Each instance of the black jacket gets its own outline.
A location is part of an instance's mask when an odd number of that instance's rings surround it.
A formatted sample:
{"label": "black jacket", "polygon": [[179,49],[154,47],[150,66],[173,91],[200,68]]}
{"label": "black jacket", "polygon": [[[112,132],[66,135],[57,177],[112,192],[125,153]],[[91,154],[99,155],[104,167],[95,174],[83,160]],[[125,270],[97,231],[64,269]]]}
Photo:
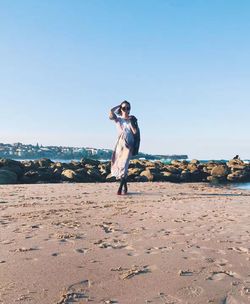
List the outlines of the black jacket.
{"label": "black jacket", "polygon": [[132,116],[131,119],[131,123],[133,127],[137,130],[136,134],[134,134],[134,143],[133,147],[132,156],[134,156],[138,154],[139,153],[140,141],[140,131],[137,120],[135,116]]}

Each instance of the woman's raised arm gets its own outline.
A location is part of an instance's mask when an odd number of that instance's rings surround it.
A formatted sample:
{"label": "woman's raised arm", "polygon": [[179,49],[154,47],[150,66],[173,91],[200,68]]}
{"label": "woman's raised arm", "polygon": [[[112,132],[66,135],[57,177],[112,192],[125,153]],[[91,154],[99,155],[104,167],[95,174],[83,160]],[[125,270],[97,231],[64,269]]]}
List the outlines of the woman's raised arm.
{"label": "woman's raised arm", "polygon": [[110,110],[109,115],[109,119],[113,120],[117,119],[117,114],[116,116],[115,111],[117,111],[120,107],[120,105],[114,107]]}

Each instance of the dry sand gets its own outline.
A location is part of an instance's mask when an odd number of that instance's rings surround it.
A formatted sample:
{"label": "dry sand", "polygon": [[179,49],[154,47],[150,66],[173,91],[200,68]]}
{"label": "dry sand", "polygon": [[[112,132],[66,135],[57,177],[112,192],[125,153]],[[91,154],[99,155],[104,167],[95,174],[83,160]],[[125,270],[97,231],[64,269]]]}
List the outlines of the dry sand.
{"label": "dry sand", "polygon": [[49,184],[0,186],[0,303],[10,304],[17,303],[39,304],[100,303],[138,304],[143,303],[169,304],[192,303],[219,303],[223,304],[250,303],[250,191],[225,188],[217,188],[204,184],[134,183],[129,186],[130,194],[126,196],[116,196],[117,183],[107,184]]}

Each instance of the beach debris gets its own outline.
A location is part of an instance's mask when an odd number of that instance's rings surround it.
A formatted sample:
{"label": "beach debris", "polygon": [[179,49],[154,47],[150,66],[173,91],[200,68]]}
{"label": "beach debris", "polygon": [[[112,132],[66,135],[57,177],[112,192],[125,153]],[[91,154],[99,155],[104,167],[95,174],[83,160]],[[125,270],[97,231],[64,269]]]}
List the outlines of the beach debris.
{"label": "beach debris", "polygon": [[63,220],[65,221],[54,222],[56,221],[51,222],[52,225],[64,227],[63,226],[70,228],[76,228],[80,227],[81,223],[80,225],[80,222],[72,220]]}
{"label": "beach debris", "polygon": [[175,297],[168,295],[162,292],[159,292],[158,294],[160,298],[163,302],[165,304],[165,303],[168,304],[177,304],[181,303],[181,301]]}
{"label": "beach debris", "polygon": [[105,233],[109,233],[117,231],[116,230],[114,227],[112,222],[102,222],[104,223],[97,226],[101,227],[105,232]]}
{"label": "beach debris", "polygon": [[29,301],[33,299],[28,295],[28,294],[24,294],[20,296],[16,301],[22,301],[26,300]]}
{"label": "beach debris", "polygon": [[78,253],[86,254],[90,249],[88,248],[75,248],[74,251]]}
{"label": "beach debris", "polygon": [[127,242],[126,244],[125,241],[117,239],[113,239],[112,242],[106,242],[102,240],[98,240],[93,243],[96,245],[98,245],[99,248],[103,248],[105,249],[109,248],[116,249],[121,249],[126,247],[127,246]]}
{"label": "beach debris", "polygon": [[223,270],[225,271],[221,270],[223,271],[218,271],[212,272],[212,275],[206,279],[209,280],[213,280],[218,281],[216,280],[221,280],[227,276],[234,278],[239,278],[239,276],[235,273],[231,271]]}
{"label": "beach debris", "polygon": [[156,247],[152,247],[146,248],[145,254],[146,253],[147,254],[154,254],[166,252],[172,250],[172,247],[160,246],[161,247],[154,246]]}
{"label": "beach debris", "polygon": [[191,276],[195,273],[193,271],[189,270],[179,270],[179,272],[178,272],[180,276]]}
{"label": "beach debris", "polygon": [[242,294],[246,295],[250,295],[250,287],[243,287],[242,292]]}
{"label": "beach debris", "polygon": [[12,250],[9,251],[14,252],[26,252],[31,251],[38,250],[38,248],[31,247],[29,248],[21,247],[23,248],[19,248]]}
{"label": "beach debris", "polygon": [[77,302],[80,300],[84,299],[88,301],[90,298],[87,294],[88,289],[91,285],[91,282],[88,280],[84,280],[77,283],[73,284],[67,288],[67,290],[62,293],[61,299],[55,304],[69,304]]}
{"label": "beach debris", "polygon": [[119,271],[128,270],[126,269],[125,269],[120,266],[117,268],[111,268],[111,271]]}
{"label": "beach debris", "polygon": [[150,272],[148,266],[139,266],[133,265],[132,268],[128,269],[120,267],[116,269],[110,270],[112,271],[116,271],[121,272],[119,271],[123,272],[119,275],[120,279],[124,280],[129,279],[137,275]]}
{"label": "beach debris", "polygon": [[232,250],[237,252],[240,253],[245,253],[249,254],[250,253],[250,249],[242,247],[229,247],[228,250]]}
{"label": "beach debris", "polygon": [[39,224],[37,225],[31,225],[32,230],[33,229],[38,228],[40,228]]}
{"label": "beach debris", "polygon": [[87,297],[84,293],[76,292],[68,292],[64,294],[60,297],[62,298],[55,304],[69,304],[75,302],[75,300],[84,299],[88,299],[88,295]]}
{"label": "beach debris", "polygon": [[65,240],[66,239],[80,239],[83,237],[79,234],[73,233],[58,233],[57,235],[56,233],[56,237],[59,239]]}

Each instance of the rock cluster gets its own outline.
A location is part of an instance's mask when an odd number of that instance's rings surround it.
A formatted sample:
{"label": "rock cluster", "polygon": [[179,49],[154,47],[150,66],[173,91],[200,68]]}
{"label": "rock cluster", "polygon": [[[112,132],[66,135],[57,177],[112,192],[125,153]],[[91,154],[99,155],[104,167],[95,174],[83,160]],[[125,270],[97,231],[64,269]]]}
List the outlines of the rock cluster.
{"label": "rock cluster", "polygon": [[[234,159],[227,162],[215,162],[211,161],[207,163],[202,163],[197,160],[187,161],[182,161],[174,160],[169,164],[165,164],[159,161],[151,162],[152,161],[132,159],[128,171],[128,180],[131,182],[162,181],[175,182],[241,182],[250,181],[250,165],[238,159]],[[0,184],[9,184],[22,183],[26,184],[39,183],[78,182],[111,182],[116,180],[110,175],[110,162],[101,162],[97,160],[87,159],[83,159],[80,161],[71,161],[70,163],[54,162],[49,159],[45,159],[21,161],[17,161],[9,159],[0,159]]]}

